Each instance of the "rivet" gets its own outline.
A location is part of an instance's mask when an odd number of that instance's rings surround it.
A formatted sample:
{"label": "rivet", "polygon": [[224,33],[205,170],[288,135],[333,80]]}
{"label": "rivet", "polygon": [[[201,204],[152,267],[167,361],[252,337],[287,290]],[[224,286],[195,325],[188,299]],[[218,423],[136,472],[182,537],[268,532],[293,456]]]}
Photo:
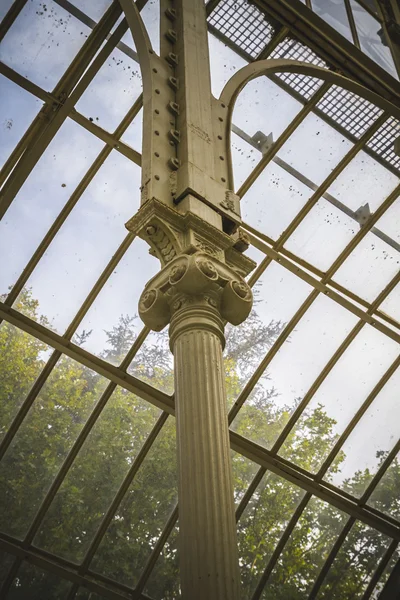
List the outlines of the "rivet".
{"label": "rivet", "polygon": [[223,139],[221,135],[218,135],[218,139],[221,140]]}
{"label": "rivet", "polygon": [[155,175],[155,179],[158,180],[161,178],[157,175]]}
{"label": "rivet", "polygon": [[220,160],[222,160],[223,162],[224,158],[223,156],[219,156]]}
{"label": "rivet", "polygon": [[155,130],[155,135],[159,136],[157,135],[159,135],[159,131],[157,130]]}
{"label": "rivet", "polygon": [[158,72],[156,68],[153,68],[153,72],[156,73]]}
{"label": "rivet", "polygon": [[155,112],[157,115],[161,113],[160,112],[158,109],[155,109]]}
{"label": "rivet", "polygon": [[158,157],[160,156],[158,152],[155,152],[155,156]]}
{"label": "rivet", "polygon": [[160,90],[159,89],[155,89],[156,94],[160,94]]}
{"label": "rivet", "polygon": [[227,106],[223,103],[221,103],[221,107],[224,108]]}
{"label": "rivet", "polygon": [[221,117],[219,117],[219,121],[222,122],[223,122],[223,118]]}
{"label": "rivet", "polygon": [[225,183],[226,181],[227,180],[223,177],[221,177],[221,181]]}

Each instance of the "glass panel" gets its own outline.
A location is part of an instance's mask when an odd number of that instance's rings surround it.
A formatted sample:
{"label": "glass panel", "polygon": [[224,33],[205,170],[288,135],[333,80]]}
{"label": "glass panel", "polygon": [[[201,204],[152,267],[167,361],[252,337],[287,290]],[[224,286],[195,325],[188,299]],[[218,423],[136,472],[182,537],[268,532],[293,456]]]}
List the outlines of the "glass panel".
{"label": "glass panel", "polygon": [[387,565],[377,584],[374,589],[372,596],[371,595],[372,600],[378,600],[379,596],[391,574],[398,561],[400,557],[399,546],[392,556]]}
{"label": "glass panel", "polygon": [[[135,211],[139,198],[140,171],[139,167],[114,150],[90,183],[26,284],[32,287],[33,294],[39,301],[42,310],[48,319],[51,327],[62,334],[101,273],[103,269],[127,234],[125,224]],[[133,191],[137,190],[136,201]]]}
{"label": "glass panel", "polygon": [[238,506],[254,477],[259,470],[260,466],[242,455],[231,450],[231,456],[233,477],[234,497],[236,507]]}
{"label": "glass panel", "polygon": [[261,599],[278,598],[296,600],[308,597],[313,585],[348,517],[328,504],[316,498],[312,498],[307,505],[293,531],[278,561],[277,565],[268,580]]}
{"label": "glass panel", "polygon": [[0,6],[0,20],[1,22],[11,7],[14,1],[15,0],[3,0],[3,1]]}
{"label": "glass panel", "polygon": [[6,579],[8,575],[10,569],[15,559],[15,557],[7,553],[2,550],[0,550],[0,587]]}
{"label": "glass panel", "polygon": [[[279,165],[274,162],[269,163],[243,198],[241,203],[243,220],[275,240],[280,236],[289,224],[293,220],[312,194],[312,190],[295,176],[287,170],[288,164],[280,161]],[[255,149],[253,155],[258,160],[258,154]]]}
{"label": "glass panel", "polygon": [[96,0],[96,2],[92,2],[91,0],[73,0],[72,4],[80,9],[84,13],[93,19],[93,20],[98,21],[102,17],[104,13],[111,4],[112,0]]}
{"label": "glass panel", "polygon": [[153,50],[158,54],[160,53],[160,4],[159,0],[148,0],[145,5],[140,14],[142,18],[151,42]]}
{"label": "glass panel", "polygon": [[171,600],[179,600],[181,597],[179,567],[179,524],[173,530],[166,543],[152,571],[148,581],[145,587],[145,593],[156,599]]}
{"label": "glass panel", "polygon": [[[334,277],[335,281],[354,292],[368,301],[372,302],[397,273],[399,269],[400,259],[400,236],[393,230],[400,221],[400,200],[398,200],[377,223],[373,233],[369,232],[361,241],[339,269]],[[383,234],[384,238],[378,237]]]}
{"label": "glass panel", "polygon": [[211,85],[214,96],[218,98],[220,95],[224,86],[234,73],[247,64],[247,61],[238,55],[231,49],[213,35],[209,34],[208,36],[209,46],[209,52],[211,76]]}
{"label": "glass panel", "polygon": [[283,160],[302,174],[316,184],[321,184],[348,151],[351,149],[352,145],[346,138],[314,114],[309,114],[292,135],[279,152],[279,158]]}
{"label": "glass panel", "polygon": [[4,164],[9,156],[42,106],[44,104],[39,99],[32,95],[2,75],[0,75],[0,87],[1,91],[0,100],[1,127],[2,135],[2,142],[0,148],[0,169]]}
{"label": "glass panel", "polygon": [[128,373],[148,383],[154,387],[168,394],[172,394],[174,389],[173,356],[169,348],[169,341],[167,329],[165,329],[161,332],[152,332],[149,334],[131,363],[128,369]]}
{"label": "glass panel", "polygon": [[[387,514],[396,519],[400,519],[400,502],[399,493],[400,471],[400,452],[392,462],[385,473],[372,494],[368,502],[372,506],[382,512]],[[381,451],[379,456],[378,469],[388,455],[388,451]]]}
{"label": "glass panel", "polygon": [[149,254],[147,244],[139,238],[136,238],[128,249],[92,305],[79,327],[79,332],[85,332],[85,349],[116,365],[121,363],[143,326],[137,315],[139,297],[149,279],[159,271],[159,261]]}
{"label": "glass panel", "polygon": [[[338,305],[324,296],[319,296],[314,302],[288,339],[269,364],[235,421],[238,432],[266,447],[270,447],[276,440],[286,422],[326,363],[356,322],[356,318]],[[316,422],[308,423],[305,432],[291,440],[291,460],[300,459],[303,467],[310,470],[319,459],[322,448],[322,441],[328,434],[324,423],[319,423],[318,437],[320,444],[313,453],[309,446],[309,438],[315,430]],[[249,420],[253,424],[249,427]]]}
{"label": "glass panel", "polygon": [[38,600],[44,600],[52,598],[59,600],[66,600],[71,586],[71,582],[64,580],[59,576],[43,570],[25,561],[21,566],[7,596],[9,600]]}
{"label": "glass panel", "polygon": [[112,578],[119,582],[134,587],[177,501],[177,481],[175,423],[174,419],[169,419],[153,445],[148,456],[136,476],[107,531],[99,548],[93,559],[91,568],[95,571]]}
{"label": "glass panel", "polygon": [[[2,439],[26,397],[32,385],[41,371],[45,363],[42,355],[50,348],[37,339],[8,323],[4,321],[0,326],[0,378],[1,382],[0,391],[0,440]],[[28,290],[20,300],[32,314],[36,315],[37,307]]]}
{"label": "glass panel", "polygon": [[0,272],[0,290],[4,291],[13,284],[35,250],[37,246],[68,199],[92,162],[103,146],[101,141],[71,120],[67,120],[63,125],[38,162],[0,223],[0,256],[7,256],[7,260],[1,261]]}
{"label": "glass panel", "polygon": [[398,368],[383,389],[377,396],[372,404],[344,444],[341,453],[340,471],[336,473],[334,468],[329,470],[327,476],[334,484],[342,487],[354,495],[361,496],[377,470],[384,454],[391,450],[400,436],[400,417],[398,397],[398,392],[400,384],[400,368]]}
{"label": "glass panel", "polygon": [[[266,77],[262,76],[255,79],[248,83],[240,93],[235,104],[232,121],[234,125],[240,128],[250,136],[254,136],[261,133],[266,137],[272,134],[272,141],[276,141],[279,136],[295,117],[302,107],[302,104],[296,100],[281,88]],[[261,159],[261,153],[256,157]],[[270,115],[274,115],[272,120]]]}
{"label": "glass panel", "polygon": [[35,545],[61,556],[78,562],[82,560],[107,510],[124,478],[151,430],[161,411],[123,389],[117,388],[111,397],[89,435],[55,497],[35,539]]}
{"label": "glass panel", "polygon": [[225,359],[230,370],[235,369],[237,376],[237,391],[240,392],[278,336],[286,323],[294,314],[312,290],[310,286],[275,262],[272,262],[260,278],[254,289],[255,301],[251,314],[245,322],[236,327],[227,326],[226,335],[227,340],[225,352]]}
{"label": "glass panel", "polygon": [[124,142],[139,152],[143,151],[142,150],[142,140],[143,118],[143,110],[141,109],[133,121],[129,126],[124,133],[121,138]]}
{"label": "glass panel", "polygon": [[242,598],[251,598],[255,588],[283,532],[304,494],[303,491],[274,474],[268,472],[261,481],[240,519],[238,525],[239,562],[241,571],[242,591]]}
{"label": "glass panel", "polygon": [[328,193],[349,207],[352,211],[356,211],[368,202],[372,214],[396,186],[399,182],[399,178],[366,153],[362,151],[356,155],[345,169],[341,172],[328,189]]}
{"label": "glass panel", "polygon": [[345,7],[344,0],[312,0],[312,5],[314,12],[322,18],[338,32],[352,42],[353,41]]}
{"label": "glass panel", "polygon": [[327,270],[340,253],[347,245],[359,230],[359,224],[342,210],[325,199],[321,198],[293,233],[285,245],[287,249],[323,271]]}
{"label": "glass panel", "polygon": [[22,75],[48,91],[54,88],[56,84],[90,33],[90,29],[54,2],[44,3],[39,0],[32,0],[26,3],[1,44],[0,59]]}
{"label": "glass panel", "polygon": [[361,48],[363,52],[392,75],[394,77],[398,79],[398,77],[389,48],[388,49],[386,39],[384,42],[384,35],[381,24],[364,9],[359,3],[354,0],[350,0],[350,3],[356,25]]}
{"label": "glass panel", "polygon": [[142,91],[142,83],[139,65],[116,47],[100,69],[76,105],[76,109],[98,125],[109,131],[113,132],[131,107]]}
{"label": "glass panel", "polygon": [[106,386],[106,380],[85,367],[66,357],[62,357],[53,371],[39,394],[0,464],[0,485],[2,492],[0,499],[0,529],[6,533],[19,537],[25,534],[38,508],[69,450],[82,428],[96,401]]}
{"label": "glass panel", "polygon": [[261,157],[260,153],[252,146],[232,131],[231,136],[232,165],[234,180],[234,189],[237,191],[250,174],[259,161]]}
{"label": "glass panel", "polygon": [[400,323],[400,282],[394,289],[380,305],[380,309],[385,313],[393,317]]}
{"label": "glass panel", "polygon": [[318,596],[322,600],[347,600],[361,598],[374,572],[379,561],[388,547],[390,541],[386,536],[362,523],[356,522],[338,553],[328,573]]}
{"label": "glass panel", "polygon": [[[317,470],[337,439],[373,388],[398,354],[398,345],[387,337],[366,324],[321,384],[280,451],[281,455],[306,468],[310,466],[309,456],[313,456],[313,467]],[[341,474],[344,455],[340,453],[332,472],[337,468]],[[302,456],[298,451],[296,444],[307,445],[308,452]],[[357,465],[356,458],[349,455],[353,465]]]}

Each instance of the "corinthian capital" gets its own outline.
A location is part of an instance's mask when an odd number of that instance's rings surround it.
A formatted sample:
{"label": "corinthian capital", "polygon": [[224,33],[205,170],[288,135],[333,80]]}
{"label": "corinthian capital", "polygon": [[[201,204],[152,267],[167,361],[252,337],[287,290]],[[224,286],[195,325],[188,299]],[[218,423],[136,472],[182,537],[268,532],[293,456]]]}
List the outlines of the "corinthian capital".
{"label": "corinthian capital", "polygon": [[251,289],[242,277],[232,268],[216,258],[204,252],[196,252],[188,255],[183,254],[170,261],[154,278],[150,280],[140,298],[139,305],[139,313],[144,323],[152,330],[159,331],[169,324],[178,312],[189,312],[195,310],[202,312],[214,312],[219,319],[227,321],[232,324],[237,325],[246,319],[251,309],[253,299]]}

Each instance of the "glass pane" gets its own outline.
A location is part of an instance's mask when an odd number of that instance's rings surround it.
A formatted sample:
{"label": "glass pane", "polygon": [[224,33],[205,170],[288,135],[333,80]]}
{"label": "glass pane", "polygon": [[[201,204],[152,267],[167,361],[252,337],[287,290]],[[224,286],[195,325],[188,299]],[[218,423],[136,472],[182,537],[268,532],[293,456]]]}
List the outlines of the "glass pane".
{"label": "glass pane", "polygon": [[104,13],[111,4],[112,0],[96,0],[95,3],[90,0],[73,0],[73,5],[77,7],[84,13],[93,19],[93,20],[98,21],[102,17]]}
{"label": "glass pane", "polygon": [[390,542],[388,538],[379,532],[359,522],[356,522],[338,553],[328,573],[318,596],[322,600],[347,600],[361,598],[373,574],[380,559],[386,550]]}
{"label": "glass pane", "polygon": [[15,0],[3,0],[3,1],[0,6],[0,20],[1,22],[11,7],[14,1]]}
{"label": "glass pane", "polygon": [[325,199],[321,199],[308,214],[291,236],[285,246],[288,250],[325,272],[340,253],[347,245],[359,230],[359,224],[342,210]]}
{"label": "glass pane", "polygon": [[398,77],[389,48],[388,48],[386,40],[384,42],[384,35],[380,22],[370,15],[359,3],[354,0],[350,0],[350,4],[352,9],[356,25],[361,48],[365,53],[394,77],[398,79]]}
{"label": "glass pane", "polygon": [[[281,455],[306,468],[310,466],[309,456],[313,457],[313,468],[317,470],[337,439],[373,388],[398,354],[398,345],[387,337],[366,324],[344,353],[319,387],[280,451]],[[346,477],[346,474],[341,474],[344,455],[340,454],[332,471],[339,469],[338,477]],[[307,447],[307,452],[302,454],[297,451],[297,445]],[[349,454],[349,459],[355,466],[359,463]]]}
{"label": "glass pane", "polygon": [[377,470],[382,460],[382,456],[393,448],[400,436],[400,415],[398,399],[398,392],[400,384],[400,368],[398,368],[364,415],[345,443],[341,451],[341,461],[339,473],[333,469],[329,470],[327,476],[334,484],[343,487],[353,495],[361,496]]}
{"label": "glass pane", "polygon": [[4,164],[9,156],[44,103],[2,75],[0,75],[0,90],[1,88],[0,103],[2,142],[0,148],[0,169]]}
{"label": "glass pane", "polygon": [[[400,502],[399,493],[400,471],[400,452],[392,462],[385,473],[372,494],[368,502],[372,506],[382,512],[387,514],[396,519],[399,519],[400,515]],[[378,468],[386,458],[388,454],[388,451],[381,451],[379,457]]]}
{"label": "glass pane", "polygon": [[321,184],[348,151],[351,149],[352,145],[346,138],[314,114],[309,114],[292,135],[279,152],[279,157],[286,162],[292,167],[316,184]]}
{"label": "glass pane", "polygon": [[[0,391],[0,440],[2,439],[36,379],[40,373],[45,363],[43,354],[50,348],[37,339],[8,323],[4,321],[0,326],[0,378],[1,382]],[[37,307],[29,292],[25,292],[21,300],[29,308],[31,315],[36,313]]]}
{"label": "glass pane", "polygon": [[[266,77],[262,76],[255,79],[248,83],[240,93],[235,104],[232,120],[233,124],[243,130],[251,137],[261,133],[268,137],[272,133],[272,140],[276,141],[279,136],[295,117],[302,107],[302,104],[296,100],[281,88]],[[260,153],[257,158],[262,158]],[[271,120],[271,115],[275,116]]]}
{"label": "glass pane", "polygon": [[254,477],[259,470],[260,466],[242,455],[231,450],[232,472],[233,476],[234,498],[236,506],[238,506]]}
{"label": "glass pane", "polygon": [[148,383],[154,387],[168,394],[172,394],[174,389],[173,356],[169,348],[169,342],[168,333],[165,328],[162,332],[150,332],[128,368],[128,373]]}
{"label": "glass pane", "polygon": [[[114,150],[86,189],[79,201],[58,233],[26,284],[33,289],[33,294],[39,301],[41,309],[48,319],[51,327],[61,333],[65,330],[109,260],[127,235],[125,224],[134,212],[139,200],[139,191],[140,171],[139,167]],[[135,201],[134,189],[137,190]]]}
{"label": "glass pane", "polygon": [[[267,165],[250,189],[243,197],[241,203],[243,220],[275,240],[279,237],[299,212],[312,194],[312,190],[287,169],[288,163],[279,161],[279,165],[274,161]],[[254,162],[251,166],[253,169],[258,159],[258,152],[253,150]],[[246,174],[250,174],[250,168]],[[234,171],[236,182],[236,171]]]}
{"label": "glass pane", "polygon": [[107,510],[124,478],[151,430],[160,412],[156,408],[123,389],[117,388],[110,398],[84,444],[54,499],[35,539],[35,545],[61,556],[78,562],[82,560]]}
{"label": "glass pane", "polygon": [[373,213],[396,186],[399,182],[399,178],[379,163],[369,155],[362,151],[356,155],[345,169],[341,172],[328,189],[328,193],[349,207],[352,211],[356,211],[368,202],[370,210]]}
{"label": "glass pane", "polygon": [[6,599],[13,600],[42,600],[49,600],[52,598],[59,600],[66,600],[70,589],[72,585],[70,581],[64,580],[59,576],[43,570],[27,562],[23,562],[11,587]]}
{"label": "glass pane", "polygon": [[90,33],[90,29],[54,2],[44,3],[39,0],[30,0],[25,5],[5,37],[1,44],[0,59],[9,66],[47,91],[52,90]]}
{"label": "glass pane", "polygon": [[106,380],[85,367],[64,356],[58,363],[39,394],[0,464],[0,485],[2,492],[0,499],[0,529],[6,533],[19,537],[25,534],[38,508],[63,461],[82,428],[96,401],[100,396],[106,385]]}
{"label": "glass pane", "polygon": [[91,569],[114,579],[119,582],[134,587],[177,501],[177,482],[175,424],[174,419],[168,419],[136,476],[107,531],[99,548],[93,559]]}
{"label": "glass pane", "polygon": [[260,483],[240,519],[238,525],[239,562],[241,571],[242,591],[242,598],[251,598],[255,588],[283,532],[304,494],[300,489],[272,473],[267,473]]}
{"label": "glass pane", "polygon": [[116,47],[100,69],[76,105],[76,109],[98,125],[109,131],[113,132],[131,107],[142,91],[142,83],[139,65]]}
{"label": "glass pane", "polygon": [[211,80],[212,92],[217,99],[220,95],[224,86],[234,73],[247,64],[247,61],[238,55],[230,48],[211,34],[208,35],[209,45],[210,66],[211,74]]}
{"label": "glass pane", "polygon": [[[400,200],[398,200],[378,222],[374,229],[374,233],[370,232],[364,237],[334,276],[334,280],[371,303],[399,271],[400,258],[400,235],[392,229],[400,220]],[[383,233],[384,239],[379,237]]]}
{"label": "glass pane", "polygon": [[[356,318],[338,305],[324,296],[319,296],[308,310],[293,332],[269,364],[235,421],[238,432],[264,446],[268,447],[275,442],[283,427],[326,363],[356,322]],[[328,433],[324,429],[324,423],[308,423],[304,433],[291,440],[291,460],[301,460],[302,467],[310,470],[320,458],[322,441]],[[310,448],[309,439],[318,425],[318,438],[321,445],[312,452]],[[253,424],[244,428],[249,419],[254,420]]]}
{"label": "glass pane", "polygon": [[338,32],[349,40],[353,41],[345,7],[344,0],[312,0],[312,5],[314,12],[322,18]]}
{"label": "glass pane", "polygon": [[235,369],[237,376],[237,391],[240,392],[278,336],[286,323],[290,320],[302,303],[312,290],[310,286],[275,262],[272,262],[261,276],[254,289],[255,301],[251,314],[245,322],[236,327],[228,327],[226,333],[227,342],[225,352],[225,359],[230,369]]}
{"label": "glass pane", "polygon": [[142,150],[142,140],[143,118],[143,110],[141,109],[133,121],[129,126],[124,133],[121,138],[124,142],[139,152],[143,151]]}
{"label": "glass pane", "polygon": [[399,549],[398,546],[395,552],[394,552],[378,582],[374,589],[372,596],[371,595],[372,600],[376,600],[379,598],[379,594],[383,589],[393,570],[399,560]]}
{"label": "glass pane", "polygon": [[148,0],[143,8],[140,13],[148,33],[152,46],[153,50],[158,54],[160,53],[160,41],[159,37],[160,33],[160,0]]}
{"label": "glass pane", "polygon": [[85,332],[85,349],[116,365],[121,363],[143,326],[138,316],[138,300],[148,280],[159,271],[159,261],[149,254],[147,244],[139,238],[136,238],[124,255],[79,326],[79,332]]}
{"label": "glass pane", "polygon": [[261,599],[278,598],[296,600],[307,598],[319,573],[327,558],[348,517],[326,503],[316,498],[312,498],[307,505],[287,542],[274,570],[268,580]]}
{"label": "glass pane", "polygon": [[7,260],[1,261],[0,272],[0,284],[2,292],[12,285],[27,263],[43,237],[85,173],[103,146],[101,141],[71,120],[67,120],[63,125],[38,162],[0,223],[0,256],[7,256]]}
{"label": "glass pane", "polygon": [[172,600],[179,600],[181,597],[179,569],[179,524],[173,530],[166,543],[152,571],[148,581],[145,587],[145,593],[155,599]]}
{"label": "glass pane", "polygon": [[6,579],[8,575],[10,569],[13,563],[14,563],[15,557],[9,554],[2,550],[0,550],[0,587]]}
{"label": "glass pane", "polygon": [[380,309],[385,313],[393,317],[400,323],[400,284],[397,285],[394,289],[380,305]]}

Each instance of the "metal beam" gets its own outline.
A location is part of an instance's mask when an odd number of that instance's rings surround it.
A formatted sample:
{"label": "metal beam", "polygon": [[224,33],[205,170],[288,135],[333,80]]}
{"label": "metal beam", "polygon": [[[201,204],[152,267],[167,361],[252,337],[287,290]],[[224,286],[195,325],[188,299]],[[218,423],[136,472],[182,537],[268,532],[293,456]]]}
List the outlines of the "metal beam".
{"label": "metal beam", "polygon": [[297,0],[253,0],[254,4],[262,11],[271,15],[291,30],[292,34],[311,48],[331,65],[333,65],[343,73],[396,104],[400,107],[400,83],[335,30],[322,19]]}
{"label": "metal beam", "polygon": [[[77,573],[78,565],[47,553],[35,547],[31,547],[28,549],[23,548],[20,541],[0,533],[0,548],[6,552],[44,570],[85,588],[101,596],[110,600],[153,600],[145,594],[136,594],[132,589],[94,573],[90,572],[90,576],[85,577]],[[106,585],[102,584],[105,580]]]}

